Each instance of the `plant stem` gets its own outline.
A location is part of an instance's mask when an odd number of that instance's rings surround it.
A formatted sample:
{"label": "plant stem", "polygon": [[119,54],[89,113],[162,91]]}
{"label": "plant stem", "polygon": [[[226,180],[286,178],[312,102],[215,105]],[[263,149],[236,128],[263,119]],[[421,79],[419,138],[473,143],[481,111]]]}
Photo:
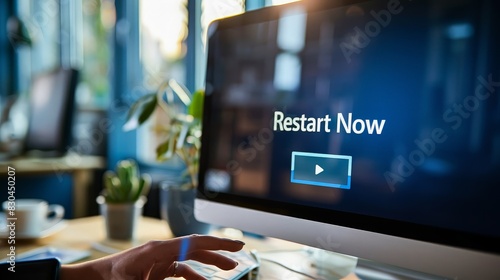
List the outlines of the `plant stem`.
{"label": "plant stem", "polygon": [[197,187],[197,182],[196,184],[197,178],[196,179],[197,174],[196,169],[192,162],[191,162],[190,158],[186,153],[186,148],[181,148],[178,154],[185,163],[186,165],[187,170],[189,174],[190,180],[193,187]]}

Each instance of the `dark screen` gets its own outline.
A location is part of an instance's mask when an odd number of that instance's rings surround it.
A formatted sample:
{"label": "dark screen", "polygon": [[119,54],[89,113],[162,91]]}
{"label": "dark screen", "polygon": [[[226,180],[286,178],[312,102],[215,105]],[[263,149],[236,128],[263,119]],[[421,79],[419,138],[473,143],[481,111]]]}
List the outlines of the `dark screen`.
{"label": "dark screen", "polygon": [[21,261],[15,262],[13,267],[10,263],[0,263],[0,273],[1,279],[20,280],[32,279],[43,280],[55,280],[59,279],[60,262],[56,259],[52,258],[52,259],[37,260],[31,261]]}
{"label": "dark screen", "polygon": [[31,89],[29,101],[30,110],[29,115],[29,128],[26,135],[25,144],[25,152],[34,151],[52,152],[57,155],[64,154],[69,147],[72,136],[72,129],[75,92],[78,72],[73,69],[67,69],[59,68],[48,72],[37,75],[34,79]]}
{"label": "dark screen", "polygon": [[[495,53],[500,44],[498,24],[493,13],[495,4],[491,1],[372,1],[339,7],[324,3],[331,1],[311,1],[321,8],[298,4],[214,23],[209,42],[207,81],[207,99],[204,132],[204,160],[202,174],[204,187],[209,190],[256,199],[260,203],[280,202],[314,208],[325,216],[349,213],[466,233],[500,238],[500,88],[499,55]],[[294,152],[310,154],[309,158],[296,164]],[[297,180],[298,169],[305,179]]]}

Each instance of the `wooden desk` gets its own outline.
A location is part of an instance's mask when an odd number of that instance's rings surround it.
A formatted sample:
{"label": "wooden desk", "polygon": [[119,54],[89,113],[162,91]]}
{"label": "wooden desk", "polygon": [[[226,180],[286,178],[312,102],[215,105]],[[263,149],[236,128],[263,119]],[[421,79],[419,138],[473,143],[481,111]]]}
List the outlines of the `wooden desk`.
{"label": "wooden desk", "polygon": [[66,173],[71,173],[73,177],[73,213],[74,217],[82,217],[87,215],[87,206],[89,187],[93,180],[93,176],[92,171],[98,169],[102,169],[106,167],[106,163],[104,157],[94,156],[90,156],[74,154],[70,154],[63,157],[47,158],[18,158],[6,161],[0,161],[0,170],[7,170],[8,166],[16,168],[16,176],[44,175],[54,175],[59,177]]}
{"label": "wooden desk", "polygon": [[[16,240],[16,254],[18,254],[44,246],[89,250],[91,254],[89,258],[82,260],[85,261],[102,257],[109,254],[95,249],[95,244],[121,250],[142,244],[150,240],[159,240],[173,238],[172,234],[165,221],[157,219],[143,217],[140,221],[137,233],[136,240],[129,242],[108,241],[105,237],[104,219],[100,216],[81,218],[68,221],[67,227],[52,236],[37,240]],[[303,256],[294,253],[303,249],[302,245],[271,238],[260,239],[260,238],[245,237],[239,238],[246,243],[245,250],[255,249],[263,253],[261,257],[270,258],[276,261],[287,264],[292,264],[294,269],[301,270],[310,269],[311,265],[311,261]],[[290,271],[273,263],[263,261],[259,270],[260,279],[310,279]],[[210,234],[217,236],[224,236],[223,231],[217,230]],[[6,247],[2,246],[0,252],[2,256],[7,254]]]}

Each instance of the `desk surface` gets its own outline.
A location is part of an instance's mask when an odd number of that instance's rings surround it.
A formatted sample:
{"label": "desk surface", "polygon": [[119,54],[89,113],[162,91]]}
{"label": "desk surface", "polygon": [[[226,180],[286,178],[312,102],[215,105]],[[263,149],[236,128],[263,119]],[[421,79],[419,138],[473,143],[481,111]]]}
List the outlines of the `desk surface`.
{"label": "desk surface", "polygon": [[[24,252],[44,246],[50,246],[54,247],[87,250],[91,253],[90,257],[81,261],[99,258],[110,254],[94,249],[100,246],[106,248],[110,248],[122,250],[145,243],[150,240],[158,240],[172,238],[173,236],[167,225],[164,221],[156,219],[143,217],[140,221],[135,241],[126,242],[106,240],[105,235],[104,219],[100,216],[93,217],[81,218],[67,221],[67,226],[59,232],[51,236],[42,239],[34,240],[16,240],[16,254],[20,254]],[[304,259],[304,257],[293,253],[303,249],[302,245],[272,238],[264,238],[264,239],[248,237],[245,236],[241,238],[246,244],[245,249],[249,250],[254,249],[260,252],[275,252],[272,258],[280,262],[292,264],[294,268],[300,270],[307,266],[311,265],[310,261]],[[263,262],[259,271],[260,279],[290,279],[293,275],[293,279],[310,279],[291,272],[273,263]],[[212,235],[221,236],[225,236],[222,231],[218,230],[211,233]],[[6,248],[2,246],[0,255],[4,255]],[[272,257],[269,254],[264,257]]]}
{"label": "desk surface", "polygon": [[65,172],[69,171],[71,172],[79,170],[85,170],[105,168],[106,164],[104,158],[99,156],[93,156],[74,154],[69,154],[62,157],[47,158],[27,157],[14,158],[4,161],[0,161],[0,169],[6,170],[8,166],[15,168],[17,174],[30,174],[58,172]]}
{"label": "desk surface", "polygon": [[88,195],[90,186],[94,180],[92,171],[98,169],[103,169],[107,166],[104,158],[99,156],[94,156],[74,154],[68,154],[62,157],[45,158],[29,157],[23,157],[11,159],[4,161],[0,161],[0,170],[2,170],[2,174],[6,175],[9,167],[15,168],[15,173],[18,178],[26,176],[41,175],[51,175],[59,177],[63,174],[68,173],[73,175],[73,217],[82,217],[88,214],[88,210],[87,202],[89,199]]}

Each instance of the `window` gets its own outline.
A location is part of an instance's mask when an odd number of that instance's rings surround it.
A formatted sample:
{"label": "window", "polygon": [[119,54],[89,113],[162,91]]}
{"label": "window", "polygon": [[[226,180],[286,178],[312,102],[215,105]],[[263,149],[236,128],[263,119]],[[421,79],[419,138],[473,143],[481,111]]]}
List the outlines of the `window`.
{"label": "window", "polygon": [[33,75],[51,70],[61,65],[80,69],[81,73],[77,94],[77,101],[79,105],[86,107],[93,107],[106,108],[108,100],[109,90],[108,76],[110,59],[109,34],[114,25],[114,8],[112,0],[90,0],[68,1],[46,0],[42,1],[24,0],[17,1],[16,13],[24,24],[32,41],[32,46],[22,46],[18,48],[18,89],[21,94],[28,92],[31,79]]}
{"label": "window", "polygon": [[109,74],[111,59],[110,35],[115,23],[115,14],[113,1],[109,0],[81,0],[81,7],[76,1],[72,2],[82,10],[77,16],[73,17],[73,23],[77,29],[76,34],[80,34],[81,40],[75,40],[78,45],[74,47],[76,58],[73,59],[73,63],[79,65],[81,69],[80,82],[78,86],[77,96],[77,100],[81,107],[90,107],[105,108],[108,106],[110,93]]}
{"label": "window", "polygon": [[[189,29],[188,22],[188,0],[172,0],[168,1],[158,0],[140,0],[140,58],[143,74],[143,83],[141,87],[134,90],[133,94],[138,95],[155,91],[161,83],[170,79],[174,79],[180,83],[186,85],[188,79],[187,75],[197,76],[194,87],[198,89],[203,87],[203,79],[205,71],[205,56],[204,52],[206,39],[206,33],[209,23],[216,18],[233,15],[244,11],[244,0],[208,0],[194,1],[193,9],[189,11],[201,16],[195,17],[198,21]],[[137,157],[142,163],[156,164],[156,157],[155,148],[162,142],[161,135],[155,128],[165,121],[165,116],[160,113],[154,115],[147,124],[140,128],[137,134]],[[187,46],[188,30],[199,30],[195,35],[194,44]],[[165,164],[172,166],[178,166],[179,162],[173,161]],[[189,62],[187,56],[188,51],[196,53],[190,56],[193,60]],[[194,63],[195,67],[189,67],[188,63]],[[188,73],[188,69],[193,69],[195,72]]]}
{"label": "window", "polygon": [[[154,92],[161,82],[172,78],[183,84],[192,91],[203,88],[204,82],[206,60],[205,53],[206,31],[210,22],[217,18],[241,13],[248,9],[256,9],[270,5],[283,4],[285,1],[255,0],[138,0],[138,2],[115,2],[117,12],[116,41],[127,40],[125,44],[118,42],[115,47],[115,59],[113,63],[115,68],[114,92],[115,96],[112,107],[115,112],[122,112],[113,118],[124,120],[122,106],[130,106],[132,102],[136,100],[146,93]],[[149,119],[152,123],[143,125],[135,134],[132,141],[129,134],[125,135],[120,131],[115,131],[111,137],[111,141],[121,139],[121,148],[110,147],[109,160],[111,166],[115,160],[133,155],[142,163],[157,166],[155,150],[161,140],[154,130],[155,124],[160,124],[164,121],[159,113]],[[175,161],[169,161],[160,165],[174,168],[178,166]],[[134,46],[136,35],[139,41],[137,46]],[[122,38],[124,34],[129,34],[128,38]]]}
{"label": "window", "polygon": [[183,41],[187,38],[188,28],[187,23],[188,19],[187,14],[187,0],[172,0],[168,1],[158,0],[140,0],[140,10],[140,58],[143,74],[143,85],[145,91],[154,91],[161,83],[167,79],[173,78],[181,83],[185,83],[185,68],[182,61],[186,53],[186,47]]}
{"label": "window", "polygon": [[270,3],[271,1],[270,5],[280,5],[284,4],[299,1],[297,0],[271,0]]}
{"label": "window", "polygon": [[31,46],[17,46],[18,66],[18,85],[16,85],[18,92],[22,96],[28,94],[32,76],[42,72],[50,70],[56,67],[60,64],[60,22],[59,3],[54,0],[41,1],[19,0],[16,7],[17,15],[26,28],[32,42]]}
{"label": "window", "polygon": [[24,27],[22,33],[25,38],[24,42],[30,41],[30,43],[20,43],[10,42],[15,48],[13,61],[15,61],[15,67],[11,66],[15,72],[11,75],[13,83],[12,88],[13,92],[8,93],[19,96],[11,111],[12,127],[7,125],[8,134],[0,133],[0,134],[19,139],[22,139],[26,133],[28,126],[28,121],[27,114],[29,109],[26,102],[33,76],[43,72],[48,71],[56,67],[60,64],[60,59],[59,55],[60,49],[60,37],[59,4],[54,0],[41,1],[17,0],[14,6],[14,12],[20,24]]}

